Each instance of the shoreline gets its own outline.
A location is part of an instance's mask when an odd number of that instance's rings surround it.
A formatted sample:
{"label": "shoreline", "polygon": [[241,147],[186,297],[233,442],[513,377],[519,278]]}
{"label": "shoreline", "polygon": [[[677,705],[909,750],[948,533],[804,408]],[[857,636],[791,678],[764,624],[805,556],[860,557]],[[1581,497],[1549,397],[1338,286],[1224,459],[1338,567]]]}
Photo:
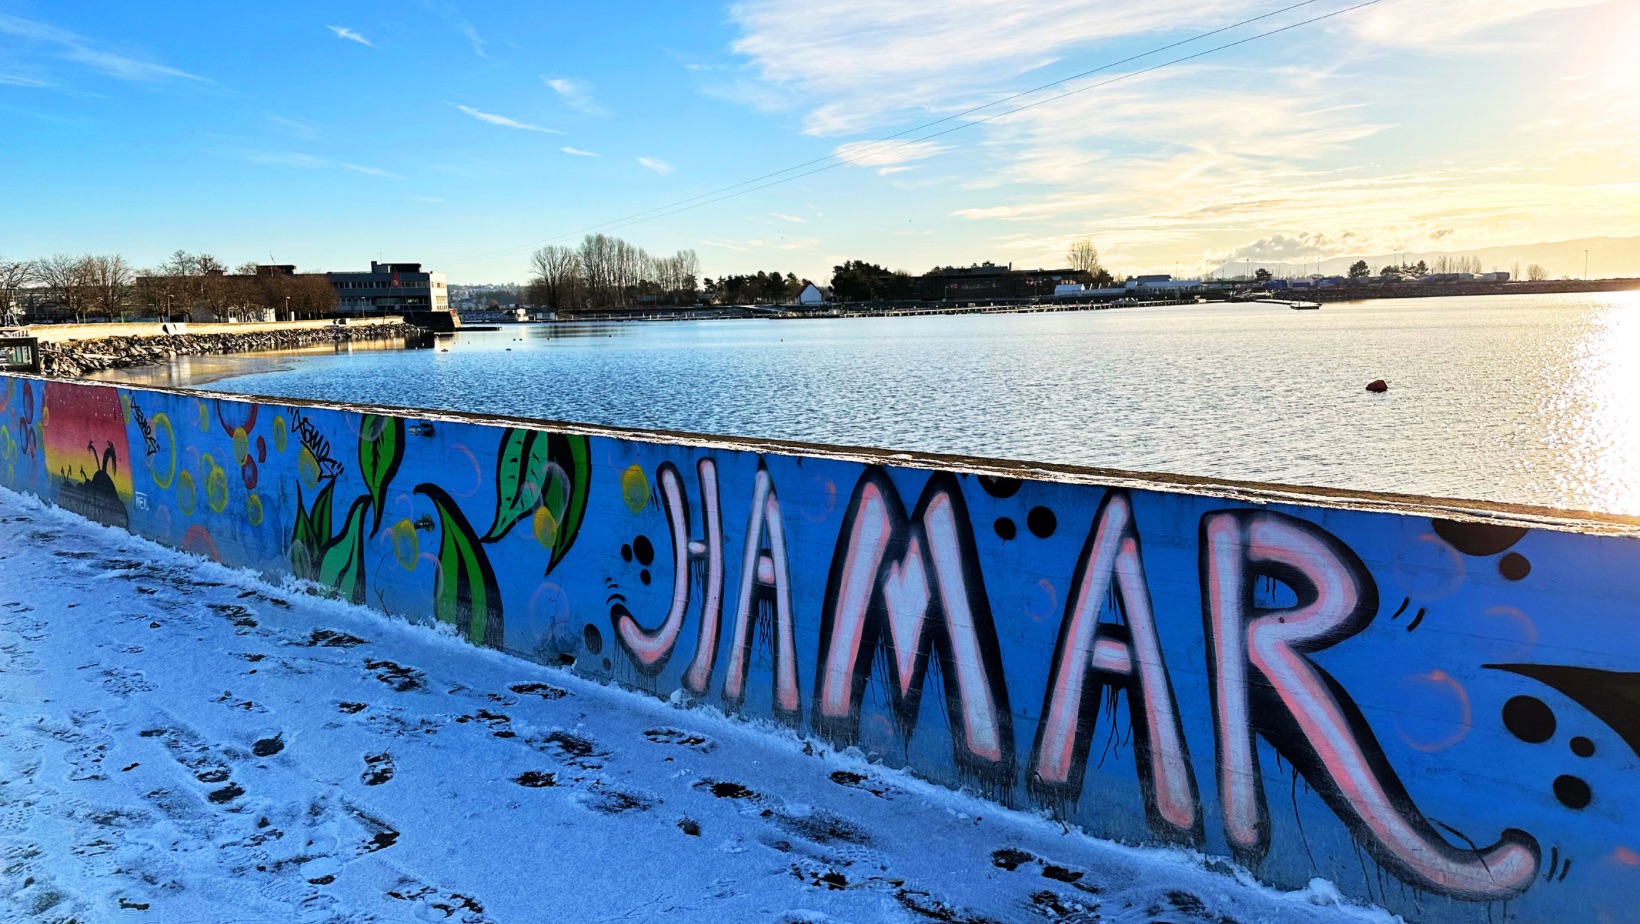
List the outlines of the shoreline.
{"label": "shoreline", "polygon": [[38,345],[42,375],[53,378],[80,378],[107,370],[164,364],[180,356],[201,356],[294,350],[321,345],[397,339],[405,340],[430,336],[421,328],[399,321],[368,324],[274,329],[241,333],[224,333],[136,335],[57,341],[42,340]]}
{"label": "shoreline", "polygon": [[[545,323],[610,323],[711,320],[749,320],[840,319],[987,314],[1013,314],[1094,311],[1191,305],[1246,304],[1250,301],[1225,298],[1192,298],[1153,299],[1131,304],[1036,298],[968,301],[837,303],[814,307],[785,305],[703,306],[621,311],[576,312]],[[1640,278],[1616,278],[1600,280],[1550,280],[1535,282],[1479,283],[1403,283],[1388,285],[1260,290],[1262,299],[1311,301],[1330,303],[1397,299],[1521,295],[1556,295],[1640,290]]]}

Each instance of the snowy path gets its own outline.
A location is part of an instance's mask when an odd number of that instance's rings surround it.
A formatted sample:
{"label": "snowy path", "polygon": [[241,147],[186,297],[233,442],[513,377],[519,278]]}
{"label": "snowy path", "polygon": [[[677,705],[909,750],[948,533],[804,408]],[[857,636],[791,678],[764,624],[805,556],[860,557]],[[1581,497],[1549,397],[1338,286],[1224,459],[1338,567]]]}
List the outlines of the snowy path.
{"label": "snowy path", "polygon": [[1382,911],[1333,907],[1325,886],[1286,895],[1249,884],[1184,854],[1120,848],[868,765],[765,729],[648,699],[459,643],[430,630],[264,584],[0,491],[0,920],[217,922],[866,921],[1286,922],[1391,921]]}

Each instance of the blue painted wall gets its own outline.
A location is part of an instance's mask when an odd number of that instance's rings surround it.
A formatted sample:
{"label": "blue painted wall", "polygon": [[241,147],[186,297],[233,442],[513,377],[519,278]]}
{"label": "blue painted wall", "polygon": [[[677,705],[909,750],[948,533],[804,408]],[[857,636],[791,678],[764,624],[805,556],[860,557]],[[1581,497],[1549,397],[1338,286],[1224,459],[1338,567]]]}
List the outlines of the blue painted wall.
{"label": "blue painted wall", "polygon": [[450,623],[473,642],[664,695],[683,689],[705,704],[780,723],[1017,807],[1047,809],[1097,835],[1133,842],[1174,843],[1233,858],[1272,883],[1298,887],[1317,875],[1419,921],[1640,921],[1631,895],[1640,884],[1640,655],[1640,540],[1331,507],[1244,503],[1189,493],[995,477],[532,428],[510,423],[415,417],[5,376],[0,404],[0,482],[171,546],[278,577],[294,574],[385,612]]}

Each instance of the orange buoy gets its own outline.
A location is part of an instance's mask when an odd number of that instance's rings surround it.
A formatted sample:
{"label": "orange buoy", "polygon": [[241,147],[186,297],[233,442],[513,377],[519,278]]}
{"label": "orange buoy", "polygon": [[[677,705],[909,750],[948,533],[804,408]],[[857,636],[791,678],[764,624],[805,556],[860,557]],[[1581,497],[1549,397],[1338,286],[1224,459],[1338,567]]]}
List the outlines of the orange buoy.
{"label": "orange buoy", "polygon": [[1382,393],[1388,391],[1388,385],[1385,380],[1379,379],[1369,383],[1366,387],[1367,391],[1373,393]]}

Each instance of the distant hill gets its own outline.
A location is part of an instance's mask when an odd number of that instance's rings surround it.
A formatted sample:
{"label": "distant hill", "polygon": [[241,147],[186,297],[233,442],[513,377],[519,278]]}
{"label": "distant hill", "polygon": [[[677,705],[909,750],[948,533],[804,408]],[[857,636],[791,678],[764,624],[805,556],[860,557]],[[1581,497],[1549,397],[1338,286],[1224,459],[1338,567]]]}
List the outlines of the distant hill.
{"label": "distant hill", "polygon": [[[1407,263],[1415,264],[1422,260],[1432,264],[1438,256],[1474,256],[1480,258],[1484,270],[1512,271],[1518,261],[1522,275],[1529,264],[1538,263],[1545,267],[1551,278],[1582,278],[1584,273],[1584,254],[1587,249],[1589,278],[1640,277],[1640,236],[1630,237],[1596,237],[1562,241],[1498,246],[1468,250],[1410,252],[1403,255]],[[1375,274],[1385,266],[1395,264],[1398,254],[1387,254],[1343,256],[1320,261],[1322,275],[1344,275],[1355,261],[1364,259]],[[1255,267],[1262,266],[1281,276],[1298,276],[1316,272],[1316,263],[1253,262]],[[1238,261],[1222,265],[1224,274],[1233,275],[1244,272],[1245,262]]]}

